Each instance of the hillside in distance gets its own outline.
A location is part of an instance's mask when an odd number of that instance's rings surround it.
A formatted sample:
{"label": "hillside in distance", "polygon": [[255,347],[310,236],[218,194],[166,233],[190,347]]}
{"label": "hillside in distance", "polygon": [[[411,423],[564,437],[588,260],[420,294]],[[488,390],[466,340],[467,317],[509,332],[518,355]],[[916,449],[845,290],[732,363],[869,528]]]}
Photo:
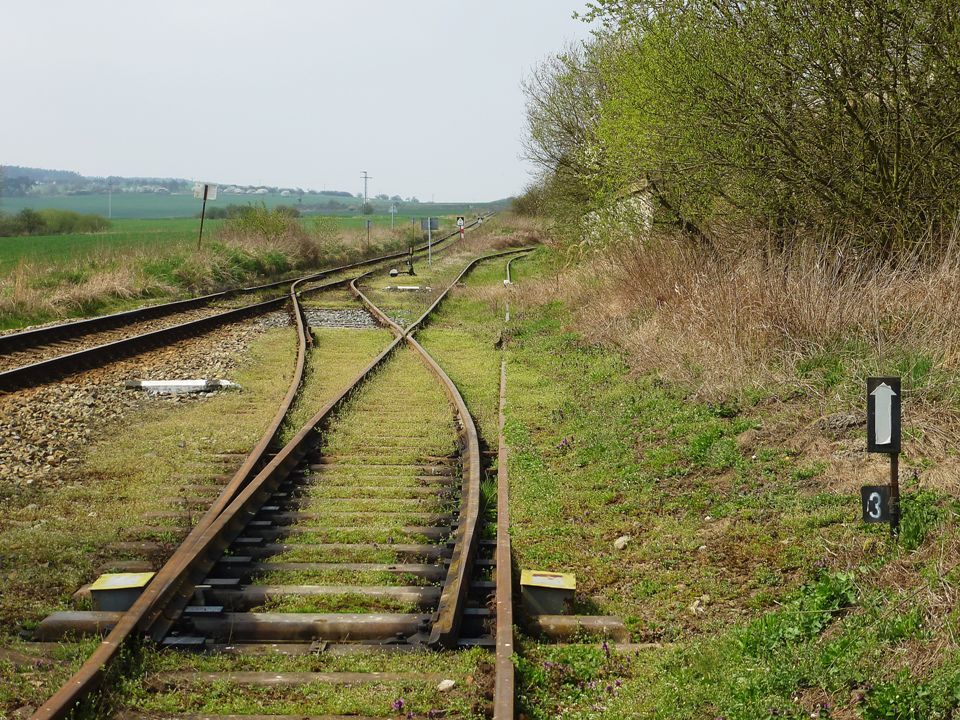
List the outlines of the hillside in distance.
{"label": "hillside in distance", "polygon": [[[194,181],[181,178],[132,177],[110,176],[106,177],[86,176],[70,171],[6,165],[0,167],[0,213],[15,213],[25,208],[38,210],[51,208],[98,214],[113,218],[156,218],[191,217],[200,213],[200,203],[193,194]],[[215,206],[263,204],[270,208],[285,204],[297,208],[303,214],[353,215],[363,212],[363,196],[340,190],[317,190],[295,187],[239,185],[224,183],[219,185]],[[505,207],[510,199],[481,203],[425,203],[413,196],[378,194],[369,198],[372,213],[389,213],[393,206],[398,215],[435,215],[468,212],[489,212]]]}

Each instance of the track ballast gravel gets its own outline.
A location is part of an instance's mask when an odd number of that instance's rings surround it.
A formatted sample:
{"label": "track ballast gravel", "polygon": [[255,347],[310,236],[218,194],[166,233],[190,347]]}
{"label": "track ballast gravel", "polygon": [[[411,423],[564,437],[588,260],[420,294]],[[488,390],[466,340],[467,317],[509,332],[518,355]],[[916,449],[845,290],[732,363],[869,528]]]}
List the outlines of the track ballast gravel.
{"label": "track ballast gravel", "polygon": [[146,405],[159,402],[176,403],[203,401],[205,394],[169,396],[148,394],[126,388],[124,382],[131,379],[209,378],[227,379],[254,340],[269,328],[287,326],[290,322],[287,312],[281,311],[220,328],[198,337],[185,339],[173,344],[70,377],[65,382],[56,382],[0,396],[0,497],[9,496],[17,486],[62,482],[71,467],[78,463],[83,449],[91,440],[118,426],[125,417]]}

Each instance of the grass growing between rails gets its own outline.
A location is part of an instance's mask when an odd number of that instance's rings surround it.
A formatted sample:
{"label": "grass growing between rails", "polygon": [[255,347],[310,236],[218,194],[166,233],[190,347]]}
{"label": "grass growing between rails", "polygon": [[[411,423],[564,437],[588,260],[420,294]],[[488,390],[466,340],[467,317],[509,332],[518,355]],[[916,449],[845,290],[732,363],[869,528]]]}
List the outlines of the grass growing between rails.
{"label": "grass growing between rails", "polygon": [[[487,694],[490,690],[490,655],[482,649],[454,652],[389,653],[372,648],[367,652],[340,656],[324,653],[290,656],[277,653],[255,656],[145,652],[140,677],[120,683],[111,693],[113,707],[126,707],[153,713],[186,713],[260,715],[266,714],[306,716],[336,714],[391,718],[404,717],[477,719],[487,717]],[[161,671],[185,671],[201,672],[341,672],[424,673],[429,679],[396,681],[345,686],[317,683],[286,687],[260,688],[222,681],[213,685],[201,682],[185,682],[155,690],[149,687]],[[454,680],[455,686],[446,692],[437,690],[438,678]]]}
{"label": "grass growing between rails", "polygon": [[[421,253],[414,265],[415,276],[402,274],[392,279],[386,270],[364,279],[360,287],[370,300],[401,326],[406,326],[417,320],[472,260],[478,257],[520,245],[530,241],[527,233],[508,231],[499,217],[494,217],[479,227],[468,231],[463,240],[455,236],[443,243],[434,246],[432,263],[428,264],[426,253]],[[410,291],[387,290],[398,286],[418,286],[420,290]],[[397,269],[405,269],[405,264],[400,264]]]}
{"label": "grass growing between rails", "polygon": [[[578,613],[622,615],[636,640],[653,646],[627,656],[594,643],[555,648],[524,638],[517,659],[522,712],[529,718],[793,718],[949,718],[960,704],[955,604],[960,573],[960,505],[929,477],[951,465],[950,458],[929,458],[918,443],[908,448],[904,524],[899,542],[890,541],[885,528],[860,523],[858,486],[886,470],[882,460],[863,459],[861,429],[836,422],[813,423],[768,390],[752,388],[750,403],[696,393],[697,386],[665,378],[646,365],[640,373],[629,366],[630,354],[596,341],[601,315],[578,327],[580,294],[563,301],[569,274],[558,273],[557,257],[542,249],[535,256],[515,263],[511,324],[504,330],[502,268],[481,269],[445,306],[423,336],[424,344],[444,365],[480,419],[494,407],[500,349],[508,359],[508,418],[513,546],[518,567],[575,572],[578,580]],[[627,535],[622,551],[612,544]],[[907,434],[919,435],[908,420]]]}
{"label": "grass growing between rails", "polygon": [[312,328],[314,343],[309,354],[304,384],[281,434],[281,441],[287,442],[327,403],[382,351],[389,345],[393,338],[393,334],[384,329],[362,329]]}

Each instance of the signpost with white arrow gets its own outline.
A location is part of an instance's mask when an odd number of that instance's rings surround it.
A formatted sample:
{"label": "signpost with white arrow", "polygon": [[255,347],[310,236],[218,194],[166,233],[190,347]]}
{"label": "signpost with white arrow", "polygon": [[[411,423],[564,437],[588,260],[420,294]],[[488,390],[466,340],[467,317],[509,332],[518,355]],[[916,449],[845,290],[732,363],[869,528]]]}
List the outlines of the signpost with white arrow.
{"label": "signpost with white arrow", "polygon": [[901,450],[901,379],[897,377],[876,377],[867,379],[867,451],[888,454],[890,459],[890,478],[889,493],[878,493],[876,487],[862,488],[863,517],[866,522],[881,522],[889,520],[894,535],[898,530],[900,517],[899,468],[899,454]]}
{"label": "signpost with white arrow", "polygon": [[199,252],[201,246],[203,226],[205,217],[205,208],[208,200],[212,201],[217,199],[218,186],[207,183],[196,183],[193,188],[195,199],[203,199],[201,214],[197,248]]}

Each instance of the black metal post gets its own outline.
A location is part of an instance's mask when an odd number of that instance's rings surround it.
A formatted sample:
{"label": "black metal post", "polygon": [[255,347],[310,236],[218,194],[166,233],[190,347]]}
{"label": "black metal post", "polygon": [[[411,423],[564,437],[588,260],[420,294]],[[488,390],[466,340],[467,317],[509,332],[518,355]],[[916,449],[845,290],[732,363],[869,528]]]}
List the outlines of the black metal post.
{"label": "black metal post", "polygon": [[209,185],[204,183],[203,204],[202,202],[201,220],[198,238],[198,244],[197,248],[199,252],[201,246],[203,226],[205,217],[205,208],[207,200]]}
{"label": "black metal post", "polygon": [[900,500],[899,477],[899,453],[890,453],[890,528],[892,536],[896,536],[899,532],[899,527],[901,515]]}

